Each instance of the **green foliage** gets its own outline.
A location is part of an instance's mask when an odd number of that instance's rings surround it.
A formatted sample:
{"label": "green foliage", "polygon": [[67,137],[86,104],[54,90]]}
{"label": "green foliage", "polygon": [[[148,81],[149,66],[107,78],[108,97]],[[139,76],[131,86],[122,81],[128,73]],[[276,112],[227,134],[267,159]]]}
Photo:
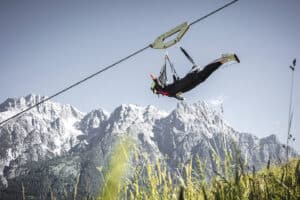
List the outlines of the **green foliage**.
{"label": "green foliage", "polygon": [[130,166],[131,175],[124,179],[128,166],[129,159],[128,154],[130,147],[126,141],[126,145],[122,144],[123,148],[117,147],[111,158],[109,170],[106,175],[104,188],[99,199],[126,199],[147,200],[176,199],[185,199],[208,200],[212,199],[219,200],[268,200],[272,199],[289,200],[300,200],[300,159],[293,160],[288,163],[277,166],[272,166],[269,161],[267,167],[256,172],[254,166],[252,172],[246,169],[246,165],[241,158],[239,150],[233,155],[227,152],[223,162],[213,151],[213,156],[216,168],[214,170],[215,176],[208,182],[205,172],[206,163],[197,158],[188,162],[178,174],[172,174],[164,161],[158,160],[154,163],[149,161],[146,155],[140,155],[136,149],[133,159],[137,161],[142,158],[144,162],[143,165]]}
{"label": "green foliage", "polygon": [[[129,139],[122,138],[115,146],[114,150],[111,155],[108,167],[108,171],[105,174],[103,187],[100,195],[97,199],[101,200],[105,200],[109,199],[112,200],[119,199],[122,191],[121,190],[122,184],[123,186],[125,176],[128,171],[129,167],[131,152],[133,145],[132,141]],[[101,166],[97,168],[100,173],[102,173],[102,171],[103,167]]]}

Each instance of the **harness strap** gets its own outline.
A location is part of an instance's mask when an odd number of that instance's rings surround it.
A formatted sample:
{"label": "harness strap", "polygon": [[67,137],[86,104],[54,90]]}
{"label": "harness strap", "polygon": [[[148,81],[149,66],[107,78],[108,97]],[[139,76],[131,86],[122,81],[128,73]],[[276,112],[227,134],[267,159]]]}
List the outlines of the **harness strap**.
{"label": "harness strap", "polygon": [[168,92],[164,91],[159,91],[159,93],[165,96],[169,96],[170,94]]}
{"label": "harness strap", "polygon": [[174,67],[174,66],[170,60],[168,56],[169,55],[166,55],[166,59],[168,62],[170,66],[173,76],[174,77],[175,76],[174,80],[175,79],[178,79],[179,78]]}

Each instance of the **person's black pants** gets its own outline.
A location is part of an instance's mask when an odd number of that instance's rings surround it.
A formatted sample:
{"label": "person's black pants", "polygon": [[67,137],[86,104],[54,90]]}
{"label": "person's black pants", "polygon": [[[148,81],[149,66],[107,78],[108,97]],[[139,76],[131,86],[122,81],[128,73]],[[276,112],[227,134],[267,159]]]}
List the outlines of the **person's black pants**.
{"label": "person's black pants", "polygon": [[205,81],[213,72],[219,68],[222,64],[221,62],[216,62],[209,64],[206,66],[201,70],[196,70],[189,73],[184,77],[182,79],[178,80],[172,84],[168,85],[163,89],[171,94],[170,95],[170,96],[174,96],[179,92],[186,92],[192,89],[198,85],[199,84]]}

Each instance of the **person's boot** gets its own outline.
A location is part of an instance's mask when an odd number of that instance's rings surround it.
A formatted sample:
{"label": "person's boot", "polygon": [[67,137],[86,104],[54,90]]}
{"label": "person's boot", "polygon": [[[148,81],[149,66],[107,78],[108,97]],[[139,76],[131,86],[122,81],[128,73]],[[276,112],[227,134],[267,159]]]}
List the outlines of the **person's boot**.
{"label": "person's boot", "polygon": [[235,54],[222,54],[222,57],[226,62],[235,61],[238,63],[240,63],[240,61],[237,55]]}

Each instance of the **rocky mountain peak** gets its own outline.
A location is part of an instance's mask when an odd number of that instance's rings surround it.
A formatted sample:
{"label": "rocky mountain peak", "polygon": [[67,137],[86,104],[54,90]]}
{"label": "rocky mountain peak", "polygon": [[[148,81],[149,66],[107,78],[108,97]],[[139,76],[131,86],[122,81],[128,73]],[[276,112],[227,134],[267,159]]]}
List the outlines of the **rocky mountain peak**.
{"label": "rocky mountain peak", "polygon": [[204,120],[213,120],[216,116],[220,118],[223,118],[223,108],[222,104],[217,105],[208,103],[209,102],[202,101],[198,101],[198,102],[190,104],[185,102],[182,102],[178,103],[176,108],[172,113],[176,116],[183,118],[185,117],[190,118],[200,118]]}
{"label": "rocky mountain peak", "polygon": [[[70,117],[79,118],[83,117],[83,113],[68,104],[64,105],[55,102],[49,101],[46,102],[29,111],[28,113],[42,114],[46,114],[46,115],[50,114],[53,118],[61,117],[68,118]],[[8,117],[6,116],[12,115],[23,110],[40,102],[47,98],[46,96],[37,95],[33,94],[28,95],[24,97],[14,98],[9,98],[1,104],[0,105],[0,112],[2,112],[2,116]]]}
{"label": "rocky mountain peak", "polygon": [[[66,152],[67,152],[78,142],[76,138],[79,135],[83,133],[74,126],[80,121],[84,114],[73,107],[69,105],[65,105],[51,101],[47,101],[39,106],[25,113],[21,116],[8,122],[2,127],[0,129],[0,152],[1,150],[0,176],[5,166],[9,166],[13,161],[18,160],[23,163],[30,161],[37,161],[61,155]],[[16,98],[10,98],[0,105],[0,120],[3,120],[45,99],[47,97],[31,94],[24,97]]]}
{"label": "rocky mountain peak", "polygon": [[107,120],[109,116],[109,114],[105,111],[101,109],[97,109],[90,112],[83,117],[79,124],[78,129],[82,130],[85,133],[87,133],[95,129],[100,128],[101,124]]}
{"label": "rocky mountain peak", "polygon": [[18,109],[23,109],[33,105],[42,100],[47,98],[39,95],[30,94],[24,97],[16,98],[9,98],[1,104],[0,105],[0,112],[10,111]]}
{"label": "rocky mountain peak", "polygon": [[[235,152],[237,145],[248,164],[252,166],[261,167],[270,159],[274,161],[283,160],[285,151],[275,135],[263,138],[259,138],[249,133],[242,133],[235,130],[226,123],[223,114],[223,104],[213,104],[201,101],[192,104],[180,102],[174,110],[168,113],[150,105],[144,107],[131,104],[123,104],[118,107],[110,114],[100,108],[84,114],[69,105],[64,105],[50,101],[23,115],[18,119],[0,128],[0,179],[2,183],[2,187],[9,188],[9,194],[15,192],[14,184],[24,183],[28,189],[32,191],[33,196],[46,196],[42,191],[47,191],[58,179],[68,186],[59,185],[53,190],[60,194],[68,190],[69,186],[74,187],[78,184],[78,191],[83,195],[77,198],[84,199],[87,190],[92,189],[96,195],[102,180],[99,176],[96,184],[93,176],[97,173],[96,166],[106,166],[107,162],[115,144],[122,135],[128,136],[135,141],[139,153],[149,155],[151,161],[167,158],[166,162],[169,169],[177,173],[178,167],[197,157],[207,164],[206,171],[209,176],[213,175],[212,168],[216,165],[211,152],[216,152],[222,161],[226,152]],[[21,98],[10,98],[0,105],[0,120],[10,115],[38,102],[45,97],[33,95]],[[36,182],[48,183],[37,191],[34,184],[23,182],[34,177]],[[296,155],[295,151],[290,151],[292,157]],[[76,183],[77,177],[80,176],[80,182]],[[71,170],[71,174],[66,173],[66,169]],[[136,161],[135,165],[144,162]],[[95,184],[87,186],[87,182]]]}

